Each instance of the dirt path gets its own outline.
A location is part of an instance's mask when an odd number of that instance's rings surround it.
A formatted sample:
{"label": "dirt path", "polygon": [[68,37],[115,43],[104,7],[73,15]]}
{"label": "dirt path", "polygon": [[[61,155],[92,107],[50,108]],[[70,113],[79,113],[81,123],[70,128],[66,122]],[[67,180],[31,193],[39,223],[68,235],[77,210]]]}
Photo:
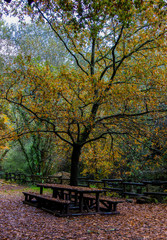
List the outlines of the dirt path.
{"label": "dirt path", "polygon": [[108,240],[106,239],[123,240],[163,240],[167,240],[167,204],[146,204],[140,205],[133,203],[124,203],[119,205],[118,207],[121,214],[116,216],[101,216],[103,215],[59,218],[35,208],[22,203],[23,197],[22,193],[23,187],[15,184],[6,184],[0,180],[0,240],[45,240],[49,239],[64,240],[70,240],[74,239],[81,240]]}

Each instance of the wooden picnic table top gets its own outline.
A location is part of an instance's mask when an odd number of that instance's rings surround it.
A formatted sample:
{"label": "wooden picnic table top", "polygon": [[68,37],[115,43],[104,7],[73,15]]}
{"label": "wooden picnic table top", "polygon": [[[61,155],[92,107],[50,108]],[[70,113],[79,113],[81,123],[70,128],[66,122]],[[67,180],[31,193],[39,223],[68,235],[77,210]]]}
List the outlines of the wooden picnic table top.
{"label": "wooden picnic table top", "polygon": [[92,188],[88,187],[74,186],[72,186],[64,184],[56,184],[44,183],[40,183],[36,185],[38,186],[37,187],[51,188],[52,189],[67,190],[76,192],[91,193],[101,193],[106,191],[107,190],[101,189]]}

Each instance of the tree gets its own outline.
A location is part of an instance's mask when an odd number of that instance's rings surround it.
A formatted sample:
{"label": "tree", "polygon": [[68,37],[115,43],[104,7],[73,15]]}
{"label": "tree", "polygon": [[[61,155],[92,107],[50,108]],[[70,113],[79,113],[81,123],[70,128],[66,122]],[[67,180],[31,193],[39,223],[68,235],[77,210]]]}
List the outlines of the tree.
{"label": "tree", "polygon": [[[40,66],[34,65],[20,57],[16,63],[16,67],[12,66],[5,80],[8,89],[4,97],[9,103],[18,105],[31,114],[33,119],[47,123],[50,127],[49,132],[53,132],[56,137],[70,145],[72,149],[71,160],[71,185],[77,185],[78,164],[83,147],[93,142],[99,142],[104,139],[112,143],[119,141],[119,136],[127,136],[137,138],[143,134],[146,120],[165,114],[166,109],[163,105],[166,93],[165,72],[164,62],[166,62],[165,49],[166,20],[165,7],[165,1],[160,0],[152,1],[97,1],[86,0],[66,1],[34,1],[31,8],[22,8],[21,0],[17,2],[17,9],[14,2],[12,12],[19,16],[27,14],[37,21],[42,21],[48,23],[51,29],[60,40],[73,59],[74,67],[63,66],[61,72],[54,71],[47,66]],[[17,87],[18,82],[22,88]],[[11,83],[7,82],[10,78]]]}
{"label": "tree", "polygon": [[[1,74],[9,62],[13,64],[14,57],[20,54],[32,59],[33,62],[42,63],[47,62],[50,66],[55,65],[58,67],[64,62],[68,63],[68,54],[64,54],[61,44],[59,40],[55,41],[52,40],[53,34],[46,25],[35,25],[27,24],[29,25],[22,24],[14,25],[16,24],[9,25],[4,22],[0,22],[0,35],[2,41],[0,45],[1,49],[2,63]],[[28,170],[32,174],[48,175],[55,170],[55,165],[57,166],[60,150],[57,151],[58,142],[53,142],[53,137],[48,134],[33,133],[26,136],[17,137],[17,133],[6,149],[4,143],[3,146],[2,153],[3,165],[5,169],[19,169],[24,168],[26,172]],[[3,110],[4,115],[1,117],[6,117],[6,121],[9,124],[3,125],[7,128],[11,125],[16,133],[18,128],[25,126],[27,122],[30,124],[29,129],[33,123],[35,128],[39,128],[39,123],[32,122],[28,121],[28,114],[16,106],[6,106]],[[8,133],[1,130],[1,136],[4,136]],[[54,156],[56,156],[56,162]],[[16,163],[14,167],[14,162]],[[30,34],[31,38],[29,39]]]}

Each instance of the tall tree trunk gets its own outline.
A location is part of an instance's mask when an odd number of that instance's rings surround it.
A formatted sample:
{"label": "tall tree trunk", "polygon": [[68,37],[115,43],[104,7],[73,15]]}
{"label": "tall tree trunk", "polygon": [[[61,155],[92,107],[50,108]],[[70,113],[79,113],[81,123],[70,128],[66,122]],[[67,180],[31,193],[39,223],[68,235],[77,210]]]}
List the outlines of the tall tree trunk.
{"label": "tall tree trunk", "polygon": [[81,152],[81,146],[76,144],[74,145],[73,146],[73,150],[71,160],[71,170],[70,185],[75,186],[79,185],[78,184],[78,175],[79,167],[78,169],[79,165],[79,160]]}

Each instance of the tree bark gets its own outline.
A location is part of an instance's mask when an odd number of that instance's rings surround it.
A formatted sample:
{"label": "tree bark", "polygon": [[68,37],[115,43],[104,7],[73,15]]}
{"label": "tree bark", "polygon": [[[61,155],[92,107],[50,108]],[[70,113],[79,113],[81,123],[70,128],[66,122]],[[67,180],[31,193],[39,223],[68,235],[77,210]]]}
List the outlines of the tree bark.
{"label": "tree bark", "polygon": [[71,172],[70,181],[70,185],[75,186],[79,185],[78,184],[78,173],[79,169],[78,168],[79,164],[79,160],[81,152],[81,146],[76,144],[72,146],[74,147],[73,148],[71,160]]}

